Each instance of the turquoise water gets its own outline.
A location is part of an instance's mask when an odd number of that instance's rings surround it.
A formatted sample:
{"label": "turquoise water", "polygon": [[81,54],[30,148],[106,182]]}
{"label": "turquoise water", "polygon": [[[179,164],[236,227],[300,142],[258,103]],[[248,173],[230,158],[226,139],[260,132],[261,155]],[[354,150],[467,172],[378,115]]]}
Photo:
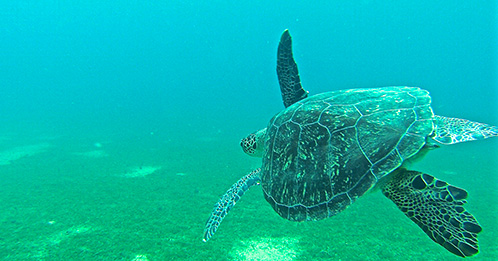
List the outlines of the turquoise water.
{"label": "turquoise water", "polygon": [[[15,260],[380,260],[388,259],[437,260],[459,259],[433,242],[381,193],[368,193],[340,215],[319,222],[295,223],[280,218],[263,198],[260,187],[252,188],[229,214],[216,234],[208,243],[202,243],[204,225],[214,203],[235,181],[261,164],[260,160],[246,156],[239,147],[240,139],[265,125],[272,116],[283,108],[275,71],[276,49],[281,32],[288,27],[293,37],[295,58],[298,64],[303,85],[312,94],[341,89],[398,85],[419,86],[431,91],[434,113],[498,125],[497,30],[497,7],[495,1],[430,1],[414,3],[410,1],[322,1],[311,4],[287,1],[241,3],[168,1],[153,3],[138,1],[33,2],[1,1],[0,6],[0,98],[0,259]],[[433,151],[414,167],[469,191],[467,208],[479,221],[484,230],[479,234],[480,252],[472,260],[498,260],[498,175],[498,138],[455,145]]]}

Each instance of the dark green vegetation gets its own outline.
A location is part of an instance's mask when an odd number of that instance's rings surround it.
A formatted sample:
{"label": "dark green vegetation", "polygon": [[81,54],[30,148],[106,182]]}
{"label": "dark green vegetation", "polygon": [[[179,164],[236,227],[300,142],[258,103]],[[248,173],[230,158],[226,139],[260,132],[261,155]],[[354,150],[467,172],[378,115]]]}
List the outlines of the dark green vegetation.
{"label": "dark green vegetation", "polygon": [[[316,222],[297,223],[281,219],[265,201],[260,188],[251,189],[238,204],[237,213],[228,216],[216,237],[208,245],[202,242],[202,234],[207,212],[212,209],[212,204],[220,195],[219,189],[228,187],[244,173],[259,165],[259,159],[248,158],[240,149],[237,137],[220,137],[182,142],[168,141],[166,137],[100,141],[107,157],[89,157],[73,154],[93,150],[95,140],[74,140],[59,138],[49,141],[50,147],[44,152],[15,160],[10,164],[0,166],[0,209],[0,259],[55,260],[132,260],[142,254],[150,260],[171,260],[178,259],[201,260],[242,260],[246,257],[269,257],[286,260],[325,260],[330,259],[355,260],[404,259],[419,260],[458,260],[455,256],[435,244],[394,205],[380,193],[370,193],[361,198],[346,211],[332,218]],[[459,144],[433,151],[412,169],[434,174],[444,180],[450,180],[454,186],[465,187],[469,194],[467,209],[477,216],[484,230],[479,235],[480,253],[470,259],[491,260],[498,258],[496,246],[498,211],[498,184],[496,156],[498,152],[498,141],[491,139],[477,143]],[[144,177],[128,178],[121,176],[131,168],[141,166],[162,166],[160,170]],[[2,141],[1,150],[37,142],[17,139]]]}

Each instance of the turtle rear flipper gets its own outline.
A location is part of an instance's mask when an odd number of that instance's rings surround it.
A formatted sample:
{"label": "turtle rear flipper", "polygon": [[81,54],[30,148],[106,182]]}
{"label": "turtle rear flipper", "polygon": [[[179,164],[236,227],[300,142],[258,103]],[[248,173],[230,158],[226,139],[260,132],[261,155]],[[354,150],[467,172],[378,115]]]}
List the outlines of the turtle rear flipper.
{"label": "turtle rear flipper", "polygon": [[466,202],[467,192],[464,190],[437,179],[430,175],[419,172],[401,169],[394,173],[392,178],[382,189],[384,195],[390,199],[435,242],[441,245],[454,254],[463,257],[472,256],[478,252],[478,244],[477,235],[482,229],[476,219],[463,206]]}
{"label": "turtle rear flipper", "polygon": [[215,205],[213,210],[206,224],[204,234],[203,241],[206,242],[213,236],[221,222],[235,204],[241,197],[251,186],[255,185],[259,185],[260,181],[259,172],[260,174],[260,169],[258,168],[240,179],[234,184],[231,187],[219,200]]}
{"label": "turtle rear flipper", "polygon": [[431,137],[433,141],[446,145],[462,142],[483,139],[498,136],[498,127],[492,126],[490,125],[457,118],[452,118],[434,115],[434,120],[435,126],[434,131]]}
{"label": "turtle rear flipper", "polygon": [[292,48],[292,39],[290,35],[288,30],[285,30],[282,35],[279,44],[277,54],[277,74],[281,91],[283,101],[286,108],[298,101],[308,97],[308,92],[302,88],[298,71],[297,65],[293,57]]}

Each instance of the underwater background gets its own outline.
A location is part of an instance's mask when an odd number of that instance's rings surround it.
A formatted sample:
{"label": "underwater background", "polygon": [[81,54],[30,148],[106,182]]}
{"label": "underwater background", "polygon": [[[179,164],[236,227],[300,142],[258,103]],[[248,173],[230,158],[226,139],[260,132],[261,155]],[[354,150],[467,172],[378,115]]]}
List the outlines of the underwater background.
{"label": "underwater background", "polygon": [[[263,198],[261,188],[253,187],[229,214],[214,237],[207,243],[202,242],[204,226],[215,202],[238,179],[260,165],[262,160],[244,155],[239,145],[240,139],[265,126],[272,116],[283,109],[276,73],[276,52],[281,33],[288,28],[293,37],[294,53],[304,88],[312,94],[342,89],[404,85],[421,87],[430,91],[435,113],[498,125],[498,9],[495,1],[266,1],[25,1],[0,1],[0,260],[455,260],[459,259],[431,240],[390,201],[379,193],[368,193],[339,215],[319,222],[296,223],[280,218]],[[454,145],[433,151],[413,168],[430,174],[469,191],[467,208],[479,221],[484,230],[479,234],[480,252],[470,260],[498,260],[498,142],[497,138]]]}

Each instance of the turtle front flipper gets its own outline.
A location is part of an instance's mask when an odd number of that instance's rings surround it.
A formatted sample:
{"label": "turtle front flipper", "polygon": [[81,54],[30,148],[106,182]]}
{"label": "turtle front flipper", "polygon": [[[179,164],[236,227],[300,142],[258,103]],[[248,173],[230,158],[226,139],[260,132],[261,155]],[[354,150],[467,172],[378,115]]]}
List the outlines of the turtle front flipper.
{"label": "turtle front flipper", "polygon": [[434,115],[434,120],[435,126],[434,131],[431,137],[436,142],[446,145],[462,142],[483,139],[498,136],[498,128],[490,125],[457,118],[452,118]]}
{"label": "turtle front flipper", "polygon": [[434,241],[444,247],[453,254],[463,257],[472,256],[478,252],[478,245],[477,234],[483,230],[472,214],[465,210],[463,206],[466,202],[467,192],[464,190],[437,179],[430,175],[419,172],[401,169],[393,173],[392,179],[386,183],[382,189],[384,195],[390,199],[414,222]]}
{"label": "turtle front flipper", "polygon": [[251,186],[255,185],[259,185],[260,181],[259,172],[260,174],[260,169],[258,168],[240,179],[234,184],[231,187],[219,200],[215,205],[213,210],[206,224],[204,234],[203,241],[206,242],[212,237],[218,228],[220,224],[226,215],[241,197]]}
{"label": "turtle front flipper", "polygon": [[308,92],[303,89],[301,85],[297,65],[293,57],[292,48],[292,39],[290,35],[288,30],[285,30],[282,35],[279,44],[277,54],[277,74],[280,86],[283,101],[286,108],[298,101],[303,99],[308,96]]}

